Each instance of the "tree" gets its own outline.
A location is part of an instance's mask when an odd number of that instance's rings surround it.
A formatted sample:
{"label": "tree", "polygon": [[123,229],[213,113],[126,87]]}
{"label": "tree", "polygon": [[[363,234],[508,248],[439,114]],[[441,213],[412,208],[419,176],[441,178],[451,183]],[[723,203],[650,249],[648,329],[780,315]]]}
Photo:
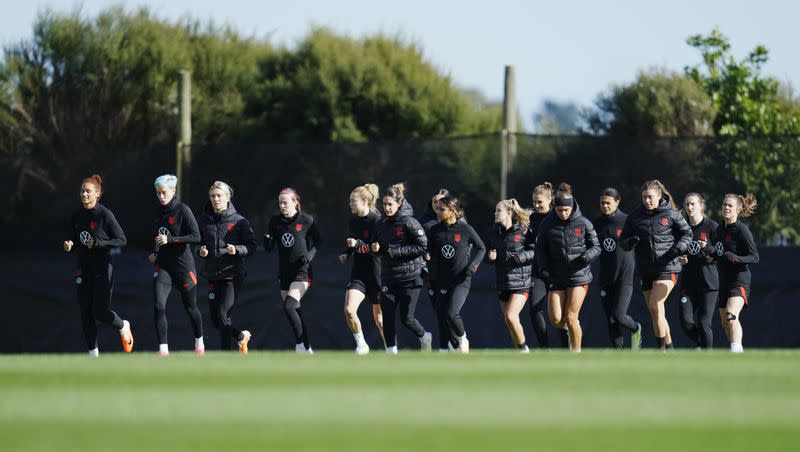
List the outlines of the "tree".
{"label": "tree", "polygon": [[713,133],[712,126],[716,113],[712,100],[692,78],[663,70],[652,70],[647,72],[640,72],[634,82],[628,85],[620,85],[613,87],[610,93],[600,95],[596,103],[596,110],[589,113],[586,118],[590,133],[606,135],[637,137],[650,137],[707,136]]}
{"label": "tree", "polygon": [[498,131],[501,120],[500,109],[483,110],[453,85],[451,78],[438,73],[432,65],[425,61],[419,48],[385,36],[370,37],[357,40],[339,36],[324,28],[316,28],[299,45],[295,51],[284,49],[267,56],[261,66],[262,81],[257,95],[248,108],[248,113],[255,118],[251,128],[260,139],[316,140],[326,142],[359,142],[382,139],[442,137]]}
{"label": "tree", "polygon": [[576,104],[572,102],[561,103],[553,100],[545,100],[542,105],[541,111],[535,114],[533,118],[536,133],[549,135],[568,134],[574,134],[580,131],[580,127],[582,112],[580,107]]}
{"label": "tree", "polygon": [[797,136],[800,132],[800,105],[776,79],[761,74],[762,67],[768,60],[768,50],[759,45],[744,59],[738,60],[729,54],[730,46],[728,39],[715,28],[708,36],[694,35],[687,39],[688,44],[700,51],[703,61],[701,65],[686,68],[686,73],[705,89],[720,113],[714,121],[714,131],[718,136],[729,137],[718,145],[718,152],[725,164],[743,190],[756,193],[760,201],[759,213],[751,221],[757,238],[774,242],[786,237],[797,243],[800,238],[800,203],[795,199],[800,190],[800,143]]}

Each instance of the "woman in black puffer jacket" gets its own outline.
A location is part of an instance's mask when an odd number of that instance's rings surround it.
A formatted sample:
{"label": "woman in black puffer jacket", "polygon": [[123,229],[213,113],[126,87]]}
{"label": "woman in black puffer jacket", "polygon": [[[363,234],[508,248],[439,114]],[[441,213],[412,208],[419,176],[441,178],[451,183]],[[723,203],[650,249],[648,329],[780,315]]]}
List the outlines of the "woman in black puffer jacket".
{"label": "woman in black puffer jacket", "polygon": [[588,290],[588,284],[592,279],[590,263],[600,255],[600,246],[592,223],[583,216],[568,184],[562,183],[555,199],[555,214],[545,218],[539,228],[536,245],[537,263],[539,271],[543,278],[550,281],[548,304],[551,322],[558,328],[566,326],[570,334],[571,349],[576,352],[581,351],[582,331],[578,318],[580,310]]}
{"label": "woman in black puffer jacket", "polygon": [[534,249],[535,239],[529,229],[529,212],[521,208],[516,199],[501,200],[495,208],[495,223],[488,233],[485,243],[488,250],[486,257],[487,261],[495,265],[497,290],[501,310],[515,346],[524,354],[529,351],[519,317],[528,297],[531,284],[531,271],[534,258]]}
{"label": "woman in black puffer jacket", "polygon": [[685,254],[692,240],[692,230],[679,211],[675,209],[671,195],[660,181],[652,180],[644,183],[641,188],[643,204],[629,215],[624,225],[619,245],[625,250],[635,249],[636,267],[641,277],[645,301],[651,316],[655,334],[661,350],[672,349],[672,343],[669,326],[665,316],[664,303],[676,284],[677,275],[681,270],[680,256]]}
{"label": "woman in black puffer jacket", "polygon": [[387,189],[382,198],[385,216],[376,224],[376,232],[371,236],[376,238],[371,245],[371,251],[381,256],[381,306],[384,317],[384,333],[387,352],[391,354],[397,354],[395,311],[399,308],[402,323],[418,337],[423,351],[430,351],[432,337],[415,318],[415,309],[423,283],[424,255],[426,251],[427,239],[425,232],[420,224],[413,216],[413,210],[404,196],[405,188],[404,184],[395,184]]}
{"label": "woman in black puffer jacket", "polygon": [[221,350],[229,350],[233,338],[237,339],[240,352],[247,353],[251,333],[246,330],[240,330],[232,324],[230,314],[241,289],[241,285],[246,275],[244,257],[254,254],[257,246],[250,223],[238,213],[230,200],[233,194],[232,188],[226,183],[218,181],[213,183],[209,191],[210,200],[198,221],[201,238],[198,254],[202,259],[202,275],[208,280],[209,302],[213,324],[220,332]]}

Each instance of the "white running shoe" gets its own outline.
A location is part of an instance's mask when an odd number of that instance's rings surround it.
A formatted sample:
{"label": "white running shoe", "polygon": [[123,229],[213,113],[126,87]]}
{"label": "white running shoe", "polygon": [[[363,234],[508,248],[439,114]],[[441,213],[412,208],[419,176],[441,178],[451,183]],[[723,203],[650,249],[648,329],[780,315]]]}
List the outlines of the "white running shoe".
{"label": "white running shoe", "polygon": [[425,332],[423,336],[420,339],[421,347],[421,351],[426,352],[430,352],[432,349],[432,334],[429,332]]}
{"label": "white running shoe", "polygon": [[396,355],[398,354],[398,350],[397,346],[386,347],[386,353],[392,355]]}
{"label": "white running shoe", "polygon": [[355,353],[358,355],[365,355],[369,353],[370,351],[368,344],[364,343],[362,344],[361,344],[355,349]]}
{"label": "white running shoe", "polygon": [[743,347],[741,344],[735,343],[731,343],[731,348],[730,348],[732,353],[743,353],[744,351]]}
{"label": "white running shoe", "polygon": [[469,353],[470,349],[469,341],[467,338],[466,334],[462,335],[464,336],[459,337],[459,346],[461,353],[465,354]]}
{"label": "white running shoe", "polygon": [[519,352],[522,354],[529,354],[530,352],[529,348],[526,344],[524,347],[519,349]]}

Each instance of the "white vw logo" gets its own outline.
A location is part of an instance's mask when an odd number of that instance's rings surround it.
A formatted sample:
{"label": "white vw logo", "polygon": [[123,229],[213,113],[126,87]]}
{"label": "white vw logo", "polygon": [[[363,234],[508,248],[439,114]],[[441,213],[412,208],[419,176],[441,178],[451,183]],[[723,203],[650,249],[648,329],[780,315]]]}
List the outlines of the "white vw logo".
{"label": "white vw logo", "polygon": [[89,239],[91,236],[88,231],[82,231],[79,235],[80,240],[83,245],[87,245],[87,243]]}
{"label": "white vw logo", "polygon": [[611,252],[615,250],[616,246],[617,245],[615,240],[611,238],[607,238],[603,240],[603,245],[604,249],[608,252]]}
{"label": "white vw logo", "polygon": [[724,247],[722,242],[717,242],[715,246],[715,250],[718,256],[722,256],[724,253]]}
{"label": "white vw logo", "polygon": [[700,251],[700,244],[696,241],[692,241],[689,246],[688,249],[689,254],[693,255],[697,255]]}
{"label": "white vw logo", "polygon": [[455,250],[453,246],[448,244],[442,247],[441,252],[442,256],[447,259],[451,259],[455,254]]}
{"label": "white vw logo", "polygon": [[284,233],[281,238],[281,241],[284,247],[292,247],[294,244],[294,240],[295,242],[294,236],[290,233]]}
{"label": "white vw logo", "polygon": [[607,294],[608,293],[604,290],[600,290],[602,291],[600,293],[601,297],[605,297]]}
{"label": "white vw logo", "polygon": [[208,297],[210,300],[214,300],[215,299],[215,295],[212,291],[212,293],[209,293]]}
{"label": "white vw logo", "polygon": [[164,235],[168,237],[170,236],[170,232],[167,228],[162,226],[162,227],[159,228],[158,233],[160,235]]}

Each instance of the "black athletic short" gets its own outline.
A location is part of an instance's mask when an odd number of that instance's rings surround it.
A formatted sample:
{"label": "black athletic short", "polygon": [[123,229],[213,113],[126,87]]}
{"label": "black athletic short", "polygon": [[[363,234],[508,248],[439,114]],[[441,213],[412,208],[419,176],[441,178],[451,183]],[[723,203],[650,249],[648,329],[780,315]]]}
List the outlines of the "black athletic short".
{"label": "black athletic short", "polygon": [[548,290],[549,292],[558,291],[565,291],[570,288],[579,287],[583,286],[585,290],[588,294],[588,283],[584,284],[573,285],[563,284],[557,284],[553,283],[555,284],[551,284],[551,286]]}
{"label": "black athletic short", "polygon": [[308,282],[310,287],[312,280],[312,275],[308,274],[304,272],[289,274],[280,274],[279,279],[280,291],[289,291],[290,285],[294,282]]}
{"label": "black athletic short", "polygon": [[738,297],[743,298],[745,303],[744,305],[745,309],[749,304],[750,288],[747,286],[739,284],[731,285],[722,285],[721,283],[718,299],[718,306],[721,310],[727,308],[727,302],[729,298]]}
{"label": "black athletic short", "polygon": [[354,279],[349,282],[347,286],[347,290],[356,290],[362,292],[366,297],[373,305],[380,305],[380,295],[381,291],[379,285],[376,283],[366,283],[362,280],[358,279]]}
{"label": "black athletic short", "polygon": [[672,281],[673,283],[677,283],[677,273],[660,273],[655,275],[642,275],[641,279],[641,283],[643,291],[648,291],[652,290],[653,284],[656,281]]}
{"label": "black athletic short", "polygon": [[498,297],[499,301],[504,302],[508,302],[512,295],[523,295],[526,301],[529,295],[529,291],[525,289],[519,289],[517,290],[512,290],[498,291]]}

